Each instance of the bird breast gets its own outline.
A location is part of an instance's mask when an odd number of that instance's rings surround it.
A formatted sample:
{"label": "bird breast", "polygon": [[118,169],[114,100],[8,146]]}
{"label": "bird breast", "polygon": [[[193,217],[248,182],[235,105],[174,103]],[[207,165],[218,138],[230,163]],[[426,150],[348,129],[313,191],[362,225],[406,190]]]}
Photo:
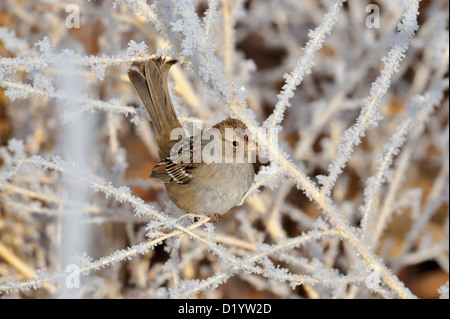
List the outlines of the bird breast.
{"label": "bird breast", "polygon": [[[245,164],[225,163],[212,163],[199,166],[195,171],[196,177],[187,185],[166,184],[169,196],[174,203],[179,207],[192,213],[203,215],[224,214],[238,203],[246,193],[253,182],[254,174],[253,164],[249,163]],[[179,192],[183,192],[185,196],[175,196]]]}

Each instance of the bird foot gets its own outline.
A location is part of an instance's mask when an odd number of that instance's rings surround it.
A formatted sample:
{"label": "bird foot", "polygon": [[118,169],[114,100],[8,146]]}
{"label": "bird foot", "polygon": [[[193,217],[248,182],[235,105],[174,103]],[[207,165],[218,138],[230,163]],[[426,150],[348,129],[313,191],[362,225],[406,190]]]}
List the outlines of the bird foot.
{"label": "bird foot", "polygon": [[218,223],[222,221],[223,217],[222,215],[218,214],[214,214],[209,216],[211,218],[211,222],[214,223]]}

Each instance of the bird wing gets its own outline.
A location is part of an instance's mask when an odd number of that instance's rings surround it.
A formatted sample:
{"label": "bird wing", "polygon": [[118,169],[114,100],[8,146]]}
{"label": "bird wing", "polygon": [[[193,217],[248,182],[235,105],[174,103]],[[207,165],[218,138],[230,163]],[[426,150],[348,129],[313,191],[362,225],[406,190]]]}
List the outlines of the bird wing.
{"label": "bird wing", "polygon": [[[188,137],[190,138],[185,138],[179,149],[178,153],[180,156],[175,161],[170,155],[161,160],[153,169],[150,177],[158,180],[164,183],[168,183],[187,184],[191,182],[192,176],[192,172],[201,164],[192,162],[194,158],[193,154],[194,150],[194,146],[193,137]],[[185,154],[182,154],[183,146],[188,147],[189,147],[189,153]]]}

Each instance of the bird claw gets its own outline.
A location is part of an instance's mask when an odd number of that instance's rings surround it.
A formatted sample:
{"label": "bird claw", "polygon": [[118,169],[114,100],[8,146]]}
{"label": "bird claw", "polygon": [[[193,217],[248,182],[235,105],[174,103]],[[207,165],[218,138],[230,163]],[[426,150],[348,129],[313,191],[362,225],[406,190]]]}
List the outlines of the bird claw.
{"label": "bird claw", "polygon": [[218,223],[222,221],[223,217],[221,214],[214,214],[210,216],[209,216],[211,220],[212,223]]}

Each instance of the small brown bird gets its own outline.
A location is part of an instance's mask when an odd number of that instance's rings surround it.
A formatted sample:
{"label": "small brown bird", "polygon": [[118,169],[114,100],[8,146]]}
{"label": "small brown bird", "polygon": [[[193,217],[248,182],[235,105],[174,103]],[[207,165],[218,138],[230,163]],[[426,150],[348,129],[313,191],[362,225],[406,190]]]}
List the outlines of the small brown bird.
{"label": "small brown bird", "polygon": [[[160,162],[154,167],[150,177],[162,181],[165,185],[169,198],[180,208],[194,214],[209,216],[215,222],[220,221],[222,216],[239,202],[248,190],[254,179],[254,168],[252,163],[248,161],[248,152],[257,150],[249,140],[245,132],[247,128],[240,120],[229,118],[203,131],[200,140],[201,149],[197,150],[195,141],[198,136],[188,137],[181,140],[171,139],[171,134],[174,129],[182,129],[171,100],[168,85],[168,75],[170,67],[178,61],[168,60],[159,57],[142,64],[140,70],[130,69],[127,74],[133,86],[140,97],[149,115],[155,129],[157,142],[159,149]],[[213,142],[221,142],[220,146],[215,148],[220,156],[219,161],[209,161],[202,156],[200,161],[195,161],[195,151],[201,151],[204,156],[204,151],[211,141],[203,138],[206,134],[220,137]],[[177,157],[180,153],[176,146],[188,146],[188,157]],[[234,134],[231,139],[228,130],[233,130]],[[219,132],[220,136],[210,133]],[[239,161],[239,154],[244,160]]]}

